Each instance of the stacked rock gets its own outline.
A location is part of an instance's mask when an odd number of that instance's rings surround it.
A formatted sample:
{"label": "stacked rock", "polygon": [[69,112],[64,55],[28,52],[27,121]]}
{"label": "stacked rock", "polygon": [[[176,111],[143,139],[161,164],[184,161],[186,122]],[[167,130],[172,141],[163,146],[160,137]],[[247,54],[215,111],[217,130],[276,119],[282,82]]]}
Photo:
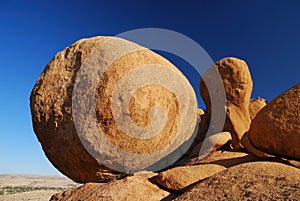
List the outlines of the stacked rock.
{"label": "stacked rock", "polygon": [[[232,137],[232,146],[235,150],[241,148],[241,139],[244,133],[249,129],[251,121],[249,111],[249,104],[250,98],[252,91],[252,80],[247,64],[243,61],[239,59],[233,58],[224,58],[216,63],[212,68],[217,68],[223,81],[224,86],[226,94],[226,119],[224,127],[224,131],[230,132]],[[206,104],[208,113],[211,113],[211,98],[209,92],[203,78],[202,80],[201,78],[200,89],[201,96]],[[209,75],[204,74],[204,77]]]}
{"label": "stacked rock", "polygon": [[[220,199],[225,200],[245,199],[278,200],[300,200],[299,188],[300,162],[300,84],[294,86],[268,103],[263,98],[250,99],[253,85],[249,69],[245,61],[232,57],[221,59],[204,74],[200,82],[200,94],[206,105],[206,110],[196,108],[196,99],[193,89],[182,73],[172,64],[164,58],[148,49],[126,40],[113,37],[95,37],[80,40],[59,53],[49,62],[33,89],[30,99],[33,127],[47,157],[57,169],[76,182],[85,183],[83,186],[53,195],[51,200],[210,200]],[[226,114],[223,132],[207,137],[206,133],[211,125],[213,108],[212,100],[216,93],[225,93],[227,99],[222,108]],[[218,71],[225,91],[213,87],[214,80],[211,74],[211,69]],[[203,147],[204,142],[215,146],[205,159],[197,156]],[[194,126],[199,123],[197,133]],[[109,182],[102,185],[98,182]]]}

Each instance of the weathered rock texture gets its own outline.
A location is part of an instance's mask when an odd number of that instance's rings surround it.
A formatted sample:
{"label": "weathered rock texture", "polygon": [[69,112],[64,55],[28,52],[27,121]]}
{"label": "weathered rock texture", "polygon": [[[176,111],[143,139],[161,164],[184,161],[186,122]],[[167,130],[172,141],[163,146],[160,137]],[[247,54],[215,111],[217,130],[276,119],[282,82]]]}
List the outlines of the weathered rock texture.
{"label": "weathered rock texture", "polygon": [[176,167],[160,173],[159,174],[156,178],[157,183],[158,183],[164,187],[171,190],[181,190],[186,187],[196,182],[207,178],[210,177],[215,174],[226,169],[224,166],[217,165],[213,164],[200,164],[202,165],[188,166]]}
{"label": "weathered rock texture", "polygon": [[[249,129],[251,121],[249,113],[249,103],[253,85],[252,80],[247,64],[242,60],[235,58],[225,58],[215,63],[215,66],[218,70],[223,81],[224,86],[226,93],[226,107],[226,121],[224,127],[224,131],[230,132],[232,136],[232,146],[235,150],[241,148],[241,139],[245,132]],[[200,93],[206,105],[208,113],[212,111],[211,104],[210,95],[206,85],[203,78],[201,79],[200,86]]]}
{"label": "weathered rock texture", "polygon": [[[152,154],[170,145],[171,141],[176,141],[175,147],[184,142],[194,131],[193,127],[197,117],[195,98],[184,99],[187,95],[195,96],[192,88],[181,72],[167,60],[155,53],[136,44],[120,39],[115,44],[115,49],[98,49],[101,45],[112,37],[96,37],[80,40],[57,54],[48,64],[33,88],[30,99],[33,127],[45,153],[54,166],[71,179],[77,182],[104,182],[122,175],[113,168],[125,165],[112,160],[116,159],[123,160],[123,156],[118,156],[108,147],[101,144],[105,139],[117,149],[130,154]],[[130,87],[145,79],[149,79],[148,73],[154,74],[155,72],[167,77],[154,76],[153,84],[145,85],[134,92],[128,101],[129,108],[120,94],[116,94],[117,102],[113,101],[113,92],[116,88],[120,80],[130,72],[138,72],[139,67],[148,65],[155,65],[169,73],[163,75],[162,70],[156,70],[149,67],[144,71],[145,77],[135,75],[135,79],[130,79]],[[149,127],[154,131],[158,129],[162,120],[158,118],[151,119],[150,117],[156,114],[158,110],[150,110],[157,104],[164,110],[165,123],[160,131],[155,135],[139,137],[140,136],[129,136],[120,129],[118,123],[113,119],[112,108],[121,104],[119,117],[129,117],[136,126],[143,129]],[[100,70],[91,73],[87,69],[81,70],[82,65],[97,49],[97,65],[104,64],[109,65],[113,57],[117,57],[100,77]],[[168,82],[176,84],[171,86],[176,91],[184,91],[185,96],[176,93],[167,89],[163,86],[157,86],[162,82]],[[106,164],[97,159],[90,154],[103,154],[107,154]],[[148,160],[130,159],[126,161],[133,162],[138,166]],[[78,84],[79,93],[74,93],[76,84]],[[79,112],[73,117],[74,107]],[[100,130],[104,133],[104,137],[99,137]],[[81,97],[91,97],[82,102]],[[128,53],[118,57],[121,51]],[[170,75],[175,76],[177,80],[172,80]],[[139,50],[130,51],[133,46]],[[128,122],[122,127],[129,128]],[[94,77],[90,77],[83,73],[89,73]],[[93,61],[89,61],[88,65],[93,65]],[[86,150],[86,144],[91,150]],[[183,114],[182,108],[187,109]],[[147,132],[140,132],[143,136]],[[80,129],[80,138],[79,136],[78,129]],[[181,118],[182,114],[187,116]],[[78,120],[75,125],[75,118]],[[181,104],[186,105],[181,108]],[[76,81],[80,75],[80,79]],[[178,137],[174,140],[178,133]]]}
{"label": "weathered rock texture", "polygon": [[261,109],[267,105],[267,103],[265,99],[259,97],[255,99],[251,99],[249,105],[249,112],[251,120],[253,120],[257,114]]}
{"label": "weathered rock texture", "polygon": [[216,174],[213,176],[199,183],[179,197],[175,199],[176,201],[183,200],[197,201],[200,200],[300,200],[300,170],[283,164],[270,162],[253,162],[239,165],[228,169]]}
{"label": "weathered rock texture", "polygon": [[149,181],[149,180],[158,174],[145,172],[143,173],[138,173],[133,176],[129,177],[106,184],[92,183],[88,183],[78,188],[73,189],[60,193],[53,195],[50,201],[56,201],[54,200],[65,201],[81,200],[88,201],[108,201],[106,200],[115,201],[122,201],[141,200],[145,200],[154,201],[161,200],[166,197],[170,195],[170,193],[157,187],[157,186]]}
{"label": "weathered rock texture", "polygon": [[248,133],[248,139],[251,145],[255,148],[261,151],[272,154],[277,155],[291,157],[300,160],[300,92],[300,84],[298,84],[293,87],[277,97],[270,102],[267,106],[262,109],[254,119],[251,125],[250,129]]}

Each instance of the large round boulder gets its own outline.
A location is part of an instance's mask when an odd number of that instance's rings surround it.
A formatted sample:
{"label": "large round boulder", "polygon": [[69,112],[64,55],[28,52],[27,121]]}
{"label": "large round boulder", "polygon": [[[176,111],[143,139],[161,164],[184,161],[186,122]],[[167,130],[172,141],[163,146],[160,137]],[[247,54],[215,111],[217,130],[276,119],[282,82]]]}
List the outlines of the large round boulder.
{"label": "large round boulder", "polygon": [[189,82],[177,68],[167,60],[150,50],[129,41],[115,37],[99,37],[80,40],[60,52],[49,62],[33,88],[30,99],[33,128],[47,157],[57,169],[74,181],[82,183],[87,182],[106,182],[112,179],[120,177],[124,173],[132,173],[151,166],[154,170],[162,168],[176,161],[184,151],[179,149],[178,154],[172,154],[180,147],[186,148],[182,144],[189,140],[193,134],[197,119],[196,102],[195,94]]}

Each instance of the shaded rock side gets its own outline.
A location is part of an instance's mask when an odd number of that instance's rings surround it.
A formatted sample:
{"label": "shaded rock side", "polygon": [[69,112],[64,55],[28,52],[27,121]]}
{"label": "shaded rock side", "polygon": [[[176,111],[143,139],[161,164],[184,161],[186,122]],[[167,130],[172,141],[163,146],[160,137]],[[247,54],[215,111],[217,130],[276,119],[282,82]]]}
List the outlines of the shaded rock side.
{"label": "shaded rock side", "polygon": [[261,159],[259,158],[254,155],[247,153],[243,152],[231,151],[214,151],[205,158],[203,159],[196,157],[188,160],[181,164],[182,165],[189,165],[208,164],[214,164],[223,166],[227,168],[242,164],[243,163],[258,161]]}
{"label": "shaded rock side", "polygon": [[[212,147],[214,148],[207,150],[201,152],[203,152],[207,151],[212,152],[218,149],[219,149],[225,145],[226,147],[226,145],[231,143],[231,134],[228,132],[221,132],[223,133],[218,133],[210,136],[206,138],[206,142],[208,147]],[[200,151],[203,145],[203,141],[201,142],[195,142],[190,152],[187,153],[189,159],[190,158],[196,157],[200,155]],[[209,154],[208,152],[207,154]]]}
{"label": "shaded rock side", "polygon": [[251,120],[253,120],[257,114],[261,109],[267,105],[267,103],[265,99],[259,97],[255,99],[251,99],[249,105],[249,112]]}

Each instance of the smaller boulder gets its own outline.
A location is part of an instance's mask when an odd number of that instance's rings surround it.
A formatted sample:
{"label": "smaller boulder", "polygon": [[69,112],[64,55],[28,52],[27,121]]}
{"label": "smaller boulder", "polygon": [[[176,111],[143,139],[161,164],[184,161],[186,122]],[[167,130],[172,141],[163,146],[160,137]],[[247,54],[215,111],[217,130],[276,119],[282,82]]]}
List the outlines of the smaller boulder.
{"label": "smaller boulder", "polygon": [[211,164],[200,164],[202,165],[188,166],[176,167],[160,173],[158,175],[156,178],[156,182],[168,189],[178,191],[196,182],[204,179],[210,177],[215,174],[226,169],[225,167],[219,165]]}
{"label": "smaller boulder", "polygon": [[[246,140],[242,140],[244,145],[247,150],[257,155],[253,150],[258,150],[262,152],[271,154],[279,156],[284,156],[295,159],[300,160],[300,83],[299,83],[275,98],[257,114],[257,116],[253,119],[248,135],[245,135]],[[249,142],[248,144],[244,142]]]}
{"label": "smaller boulder", "polygon": [[[209,147],[214,147],[210,150],[208,150],[206,151],[212,152],[218,149],[226,144],[230,141],[231,141],[231,134],[228,132],[222,132],[217,134],[216,134],[206,138],[207,144],[206,146]],[[198,157],[203,144],[203,142],[199,142],[201,143],[196,144],[193,148],[189,154],[189,158]],[[208,152],[207,154],[209,154]]]}
{"label": "smaller boulder", "polygon": [[197,121],[200,122],[201,122],[201,120],[203,117],[205,113],[206,112],[202,109],[197,109]]}

